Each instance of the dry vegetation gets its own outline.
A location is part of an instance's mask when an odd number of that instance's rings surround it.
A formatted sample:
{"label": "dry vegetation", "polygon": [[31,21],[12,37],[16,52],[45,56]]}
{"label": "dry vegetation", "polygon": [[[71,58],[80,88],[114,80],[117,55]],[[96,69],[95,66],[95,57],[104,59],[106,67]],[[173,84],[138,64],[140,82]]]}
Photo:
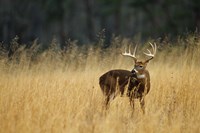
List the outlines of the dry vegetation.
{"label": "dry vegetation", "polygon": [[133,65],[131,60],[122,57],[120,53],[128,42],[125,38],[119,41],[113,40],[113,47],[103,52],[98,48],[82,48],[74,47],[63,54],[58,50],[51,48],[44,52],[40,53],[34,58],[30,58],[30,51],[24,49],[18,50],[13,58],[9,60],[2,55],[0,63],[0,133],[6,133],[11,132],[15,133],[46,132],[52,132],[59,133],[63,132],[76,133],[121,133],[146,132],[150,133],[161,132],[165,133],[173,132],[177,133],[188,132],[194,133],[200,132],[200,71],[199,67],[200,63],[200,40],[191,36],[186,39],[177,41],[176,47],[171,48],[169,44],[159,44],[159,50],[155,58],[148,66],[151,76],[151,88],[150,92],[146,97],[146,114],[142,115],[138,101],[136,104],[136,109],[133,114],[127,97],[118,97],[111,103],[111,107],[106,114],[102,112],[102,106],[103,96],[98,83],[99,76],[108,70],[118,68],[131,70]]}

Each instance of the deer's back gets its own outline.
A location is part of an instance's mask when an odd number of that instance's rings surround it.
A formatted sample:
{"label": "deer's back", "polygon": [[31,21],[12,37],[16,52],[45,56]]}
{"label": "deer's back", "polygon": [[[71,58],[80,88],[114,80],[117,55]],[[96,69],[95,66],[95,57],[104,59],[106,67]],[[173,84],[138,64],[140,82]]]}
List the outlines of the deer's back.
{"label": "deer's back", "polygon": [[108,93],[113,93],[115,91],[117,83],[119,86],[121,87],[119,87],[121,91],[124,91],[124,87],[128,82],[130,77],[134,77],[136,75],[130,71],[126,70],[116,69],[117,70],[112,70],[107,72],[100,77],[99,80],[99,84],[101,88],[105,95],[108,95]]}
{"label": "deer's back", "polygon": [[103,74],[99,79],[99,84],[110,84],[110,83],[113,79],[117,79],[117,77],[119,82],[121,81],[125,81],[127,79],[132,75],[134,74],[130,72],[132,71],[125,70],[117,69],[115,70],[111,70]]}

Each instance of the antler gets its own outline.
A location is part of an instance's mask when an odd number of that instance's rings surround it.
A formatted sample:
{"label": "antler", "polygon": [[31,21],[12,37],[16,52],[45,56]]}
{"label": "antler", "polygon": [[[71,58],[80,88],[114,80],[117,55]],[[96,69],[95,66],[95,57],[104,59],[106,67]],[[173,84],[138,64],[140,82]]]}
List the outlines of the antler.
{"label": "antler", "polygon": [[150,46],[151,44],[152,50],[154,52],[152,52],[148,49],[147,48],[148,53],[144,53],[146,52],[143,53],[149,57],[152,57],[147,60],[144,62],[148,62],[153,59],[156,53],[157,49],[156,43],[155,42],[153,46],[153,44],[149,42]]}
{"label": "antler", "polygon": [[124,53],[122,53],[122,55],[127,56],[133,58],[136,63],[137,59],[136,57],[135,53],[136,55],[137,46],[137,44],[134,50],[133,54],[131,54],[130,46],[129,45],[129,50],[127,54],[126,50],[127,52],[126,48]]}

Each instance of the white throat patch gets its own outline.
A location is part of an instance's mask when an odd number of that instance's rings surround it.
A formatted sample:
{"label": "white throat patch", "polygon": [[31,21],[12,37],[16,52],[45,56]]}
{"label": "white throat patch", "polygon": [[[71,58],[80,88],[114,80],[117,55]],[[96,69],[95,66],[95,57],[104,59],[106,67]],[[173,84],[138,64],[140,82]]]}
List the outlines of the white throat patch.
{"label": "white throat patch", "polygon": [[136,72],[137,76],[138,79],[142,79],[146,77],[145,74],[139,74],[139,72],[135,69],[133,70]]}
{"label": "white throat patch", "polygon": [[145,78],[145,74],[139,74],[141,75],[137,74],[137,78],[140,79],[141,79]]}

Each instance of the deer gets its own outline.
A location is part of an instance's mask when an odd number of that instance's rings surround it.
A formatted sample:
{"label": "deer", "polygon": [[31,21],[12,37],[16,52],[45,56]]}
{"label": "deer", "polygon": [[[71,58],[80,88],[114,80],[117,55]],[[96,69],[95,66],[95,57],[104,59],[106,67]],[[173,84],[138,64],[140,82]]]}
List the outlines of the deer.
{"label": "deer", "polygon": [[131,71],[127,70],[119,69],[111,70],[103,74],[99,79],[99,84],[105,98],[104,105],[105,103],[105,108],[108,109],[111,100],[114,100],[117,95],[120,94],[122,95],[120,96],[124,96],[124,92],[126,91],[125,97],[126,96],[129,97],[129,102],[134,111],[134,99],[139,99],[140,104],[143,114],[145,114],[145,96],[149,93],[150,89],[150,76],[149,72],[146,68],[148,63],[155,57],[157,49],[156,43],[153,44],[149,42],[150,46],[151,46],[152,50],[147,49],[147,52],[143,52],[148,58],[144,61],[138,61],[138,60],[137,56],[136,58],[137,44],[132,55],[129,45],[128,53],[126,49],[125,48],[125,52],[121,54],[126,57],[130,57],[132,58],[134,62],[134,66],[132,70]]}

